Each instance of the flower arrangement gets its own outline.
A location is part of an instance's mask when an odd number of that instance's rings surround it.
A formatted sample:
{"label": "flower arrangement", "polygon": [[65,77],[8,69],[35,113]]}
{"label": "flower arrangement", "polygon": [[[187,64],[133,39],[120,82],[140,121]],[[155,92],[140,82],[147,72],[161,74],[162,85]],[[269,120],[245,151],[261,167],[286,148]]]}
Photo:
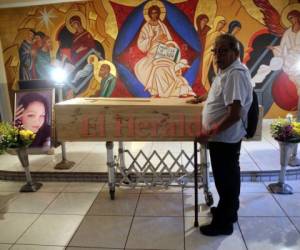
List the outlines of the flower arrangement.
{"label": "flower arrangement", "polygon": [[279,141],[288,142],[292,142],[297,143],[295,142],[300,142],[300,122],[296,122],[292,115],[288,114],[286,118],[280,118],[271,123],[271,134],[273,138]]}
{"label": "flower arrangement", "polygon": [[33,141],[35,137],[35,135],[32,131],[28,130],[25,129],[21,126],[16,127],[8,123],[3,122],[2,124],[0,121],[0,153],[2,153],[8,148],[15,148],[26,147],[30,145]]}

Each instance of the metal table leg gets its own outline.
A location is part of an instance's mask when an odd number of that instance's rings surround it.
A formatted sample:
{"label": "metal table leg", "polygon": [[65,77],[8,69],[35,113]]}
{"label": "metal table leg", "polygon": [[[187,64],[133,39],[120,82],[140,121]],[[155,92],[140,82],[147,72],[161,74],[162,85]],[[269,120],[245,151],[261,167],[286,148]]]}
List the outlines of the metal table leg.
{"label": "metal table leg", "polygon": [[[75,164],[76,163],[72,161],[68,161],[66,155],[66,149],[65,142],[61,142],[62,157],[62,161],[58,163],[55,167],[55,169],[68,169],[72,168]],[[63,101],[63,83],[57,83],[56,86],[56,88],[58,92],[58,101],[61,102]]]}
{"label": "metal table leg", "polygon": [[127,185],[131,185],[135,178],[135,175],[132,173],[128,173],[128,169],[126,168],[125,159],[125,154],[124,143],[121,141],[119,141],[119,150],[118,148],[119,163],[121,174],[123,175],[124,179],[122,183]]}
{"label": "metal table leg", "polygon": [[38,190],[42,187],[42,183],[34,182],[33,183],[29,167],[29,162],[28,153],[26,148],[18,148],[17,150],[16,148],[17,155],[25,172],[26,180],[26,184],[21,187],[20,192],[35,192]]}
{"label": "metal table leg", "polygon": [[57,169],[68,169],[72,168],[75,164],[75,162],[67,160],[66,153],[66,149],[65,142],[61,142],[62,156],[62,161],[57,164],[54,168]]}
{"label": "metal table leg", "polygon": [[203,182],[203,186],[206,204],[210,207],[213,203],[213,198],[212,194],[209,190],[210,179],[209,174],[209,165],[207,159],[207,145],[205,144],[201,144],[200,147],[201,165],[202,176]]}
{"label": "metal table leg", "polygon": [[120,168],[123,172],[124,171],[126,170],[125,161],[124,146],[124,145],[122,141],[119,141],[119,148],[118,150],[120,162],[119,165],[120,163]]}
{"label": "metal table leg", "polygon": [[108,181],[109,189],[111,200],[114,200],[115,198],[115,165],[113,151],[113,142],[109,141],[110,142],[106,142],[107,156],[108,177]]}
{"label": "metal table leg", "polygon": [[194,141],[194,194],[195,198],[194,207],[195,217],[194,226],[197,227],[199,226],[198,217],[198,156],[197,147],[197,143],[198,142]]}

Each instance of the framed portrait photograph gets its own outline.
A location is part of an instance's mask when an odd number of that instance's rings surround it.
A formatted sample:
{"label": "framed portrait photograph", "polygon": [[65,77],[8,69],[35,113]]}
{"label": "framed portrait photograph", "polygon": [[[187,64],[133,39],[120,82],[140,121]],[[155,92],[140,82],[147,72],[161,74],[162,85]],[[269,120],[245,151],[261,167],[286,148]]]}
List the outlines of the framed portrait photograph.
{"label": "framed portrait photograph", "polygon": [[53,123],[53,110],[55,94],[54,93],[54,89],[28,89],[15,92],[14,119],[15,125],[19,126],[22,125],[26,129],[30,130],[36,134],[35,139],[29,147],[29,153],[47,153],[50,149],[53,143],[54,134]]}

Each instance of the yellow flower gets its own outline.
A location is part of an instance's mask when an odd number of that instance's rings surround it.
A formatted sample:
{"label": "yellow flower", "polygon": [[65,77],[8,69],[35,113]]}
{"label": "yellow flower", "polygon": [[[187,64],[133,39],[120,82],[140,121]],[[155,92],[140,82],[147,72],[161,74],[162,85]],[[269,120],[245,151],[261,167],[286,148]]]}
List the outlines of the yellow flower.
{"label": "yellow flower", "polygon": [[35,135],[32,131],[28,130],[20,130],[19,133],[22,140],[27,140],[25,141],[32,140],[35,138]]}
{"label": "yellow flower", "polygon": [[300,135],[300,127],[294,127],[293,129],[297,135]]}

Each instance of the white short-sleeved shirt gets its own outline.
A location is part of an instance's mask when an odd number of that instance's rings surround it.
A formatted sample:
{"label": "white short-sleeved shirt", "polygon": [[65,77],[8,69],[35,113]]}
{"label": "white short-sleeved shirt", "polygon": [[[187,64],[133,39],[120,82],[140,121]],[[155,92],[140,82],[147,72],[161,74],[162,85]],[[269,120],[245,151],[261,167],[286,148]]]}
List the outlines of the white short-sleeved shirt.
{"label": "white short-sleeved shirt", "polygon": [[214,136],[209,141],[214,141],[230,143],[235,143],[241,140],[246,134],[245,126],[247,126],[247,114],[252,102],[252,87],[250,74],[246,66],[241,63],[239,59],[235,60],[229,67],[219,73],[213,82],[203,109],[202,116],[203,116],[202,123],[205,129],[210,129],[212,125],[220,120],[227,112],[227,106],[233,103],[234,100],[239,100],[241,104],[241,119],[230,127]]}

